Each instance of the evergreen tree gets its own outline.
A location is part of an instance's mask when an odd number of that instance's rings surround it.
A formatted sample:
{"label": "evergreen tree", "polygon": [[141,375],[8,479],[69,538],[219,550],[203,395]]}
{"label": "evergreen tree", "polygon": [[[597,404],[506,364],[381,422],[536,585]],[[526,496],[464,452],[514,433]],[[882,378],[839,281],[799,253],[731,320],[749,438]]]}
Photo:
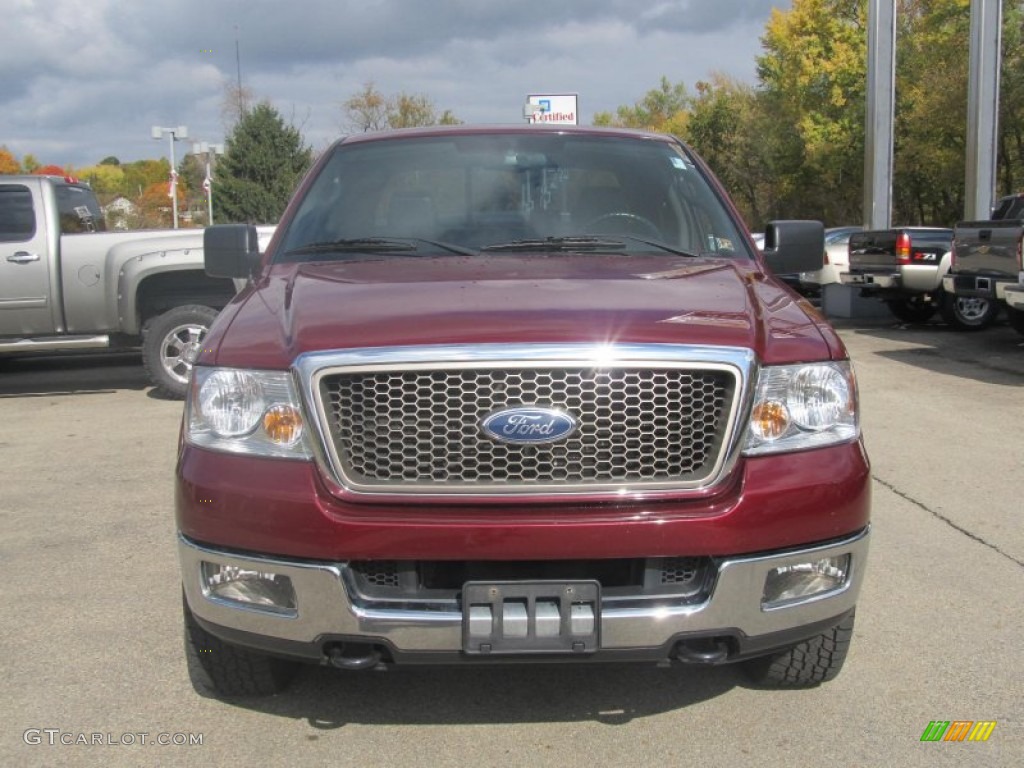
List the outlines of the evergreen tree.
{"label": "evergreen tree", "polygon": [[213,198],[215,218],[218,222],[241,222],[259,224],[272,224],[278,221],[297,184],[312,162],[312,150],[305,145],[298,129],[285,123],[275,108],[265,102],[257,105],[241,118],[226,141],[226,153],[218,160],[214,175]]}

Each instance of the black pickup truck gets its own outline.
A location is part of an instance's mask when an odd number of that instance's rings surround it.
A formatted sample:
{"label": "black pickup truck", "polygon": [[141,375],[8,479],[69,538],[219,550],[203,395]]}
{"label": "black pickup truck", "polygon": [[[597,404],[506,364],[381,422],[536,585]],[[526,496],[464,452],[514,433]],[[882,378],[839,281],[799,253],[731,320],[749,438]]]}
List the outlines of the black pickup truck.
{"label": "black pickup truck", "polygon": [[1001,198],[994,207],[991,220],[959,222],[954,229],[951,272],[943,278],[944,291],[962,300],[986,300],[998,308],[1000,301],[1006,305],[1008,323],[1024,335],[1024,258],[1022,254],[1024,239],[1024,192]]}
{"label": "black pickup truck", "polygon": [[992,324],[998,315],[999,305],[980,297],[958,297],[943,291],[943,278],[950,268],[953,230],[946,228],[922,227],[899,227],[886,230],[871,230],[852,234],[849,243],[849,269],[839,275],[841,284],[859,287],[862,294],[876,296],[884,301],[897,318],[908,323],[926,322],[938,311],[949,325],[958,330],[979,330]]}

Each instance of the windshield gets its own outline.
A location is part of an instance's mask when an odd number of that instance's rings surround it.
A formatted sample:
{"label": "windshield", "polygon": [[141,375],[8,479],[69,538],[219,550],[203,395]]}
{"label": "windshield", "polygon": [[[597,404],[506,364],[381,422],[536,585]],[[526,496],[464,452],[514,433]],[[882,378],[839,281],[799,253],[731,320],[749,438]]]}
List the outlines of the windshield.
{"label": "windshield", "polygon": [[300,261],[366,257],[389,258],[428,254],[468,254],[484,256],[517,250],[532,253],[669,253],[750,258],[743,240],[721,202],[678,143],[630,137],[520,131],[516,132],[415,137],[398,135],[389,139],[336,146],[291,221],[275,261]]}

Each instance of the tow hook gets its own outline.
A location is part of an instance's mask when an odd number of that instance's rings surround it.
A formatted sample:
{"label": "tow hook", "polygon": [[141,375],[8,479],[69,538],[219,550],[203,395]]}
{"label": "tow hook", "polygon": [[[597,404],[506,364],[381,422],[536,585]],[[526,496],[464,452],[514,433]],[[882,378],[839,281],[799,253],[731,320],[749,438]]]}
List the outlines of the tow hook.
{"label": "tow hook", "polygon": [[730,651],[725,641],[710,638],[708,639],[680,642],[676,647],[675,655],[678,660],[686,663],[703,664],[713,665],[723,663],[728,657]]}
{"label": "tow hook", "polygon": [[374,669],[381,661],[381,654],[374,646],[368,645],[338,643],[328,646],[326,650],[329,663],[336,668],[351,670],[361,670]]}

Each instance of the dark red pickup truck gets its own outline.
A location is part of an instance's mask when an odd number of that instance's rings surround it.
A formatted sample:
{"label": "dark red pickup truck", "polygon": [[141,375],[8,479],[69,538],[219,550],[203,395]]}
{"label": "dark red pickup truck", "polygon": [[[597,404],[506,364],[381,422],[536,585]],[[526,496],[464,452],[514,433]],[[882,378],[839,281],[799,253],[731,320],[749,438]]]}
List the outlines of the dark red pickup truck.
{"label": "dark red pickup truck", "polygon": [[298,660],[360,670],[385,664],[619,661],[739,662],[763,685],[800,687],[833,678],[846,658],[869,542],[869,463],[862,443],[854,372],[841,341],[819,314],[769,274],[820,268],[824,232],[819,222],[772,221],[760,254],[721,187],[690,149],[670,137],[624,131],[543,126],[459,128],[351,136],[326,151],[301,185],[263,255],[251,226],[214,226],[205,235],[206,269],[213,275],[252,278],[215,322],[195,366],[184,418],[175,492],[188,651],[195,679],[224,695],[274,692],[285,686]]}

